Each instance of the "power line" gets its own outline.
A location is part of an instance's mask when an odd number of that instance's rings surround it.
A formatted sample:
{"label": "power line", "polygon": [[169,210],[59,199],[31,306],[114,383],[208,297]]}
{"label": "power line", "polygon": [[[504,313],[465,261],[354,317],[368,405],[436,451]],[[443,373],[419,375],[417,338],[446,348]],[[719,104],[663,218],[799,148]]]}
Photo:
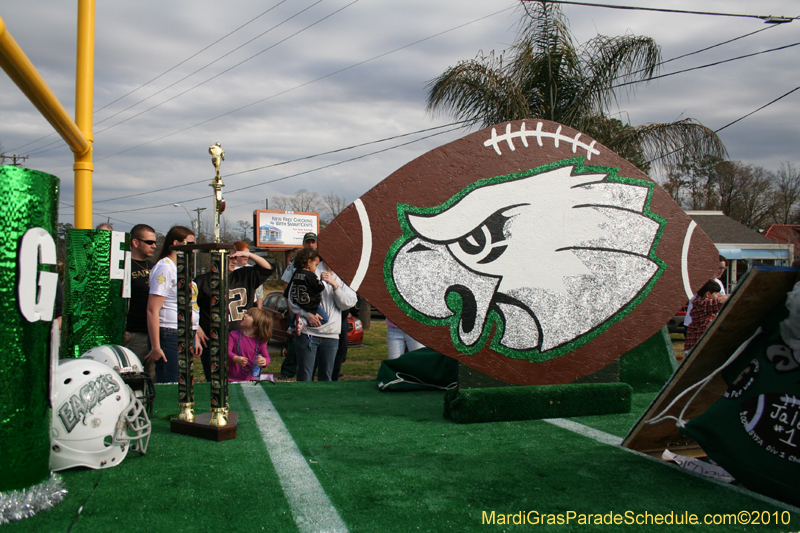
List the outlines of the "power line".
{"label": "power line", "polygon": [[[684,54],[659,62],[655,67],[659,67],[671,62],[704,52],[736,41],[756,34],[765,31],[778,27],[774,25],[772,26],[768,26],[727,40],[695,51]],[[647,69],[643,68],[624,75],[619,75],[613,79],[620,79],[646,71]],[[649,79],[641,81],[644,82],[649,81]]]}
{"label": "power line", "polygon": [[[317,5],[325,0],[317,0],[316,2],[298,12],[246,42],[180,79],[141,100],[94,124],[98,125],[173,87],[237,51],[264,35],[286,23]],[[98,131],[98,133],[109,129],[141,115],[187,93],[245,63],[315,25],[324,20],[350,6],[359,0],[355,0],[349,4],[297,32],[238,63],[198,84],[162,102],[113,125]]]}
{"label": "power line", "polygon": [[714,132],[717,133],[748,117],[765,108],[799,90],[800,90],[800,85],[784,94],[765,104],[753,111],[723,126]]}
{"label": "power line", "polygon": [[[144,114],[182,96],[195,89],[221,76],[294,37],[349,7],[360,0],[353,0],[352,2],[309,25],[238,63],[191,87],[165,100],[116,123],[95,132],[95,136]],[[94,124],[96,126],[175,86],[176,85],[224,58],[272,30],[282,25],[325,0],[319,0],[266,31],[220,57],[149,96]],[[60,147],[60,139],[38,149],[33,155],[41,154],[51,150],[42,150],[57,143]]]}
{"label": "power line", "polygon": [[742,59],[753,57],[759,55],[787,49],[800,45],[800,42],[796,42],[791,44],[745,55],[735,57],[706,64],[677,71],[661,75],[653,76],[644,80],[640,80],[620,83],[611,87],[612,89],[628,85],[636,84],[663,78],[692,71],[706,68]]}
{"label": "power line", "polygon": [[[229,190],[226,194],[238,192],[256,187],[273,183],[296,177],[367,157],[412,144],[416,142],[436,136],[454,131],[460,128],[452,128],[452,129],[430,135],[404,143],[338,162],[290,175],[236,189]],[[715,134],[756,113],[797,91],[800,90],[800,85],[754,110],[715,130]],[[127,210],[94,213],[97,215],[107,215],[113,213],[143,211],[141,210],[169,206],[173,203],[169,203],[159,205]],[[647,163],[651,163],[675,153],[684,147],[682,147],[647,161]],[[324,153],[326,154],[333,153],[364,145],[377,143],[381,140],[332,151]],[[183,203],[206,199],[207,195],[204,196],[182,200],[178,203]],[[442,126],[436,127],[429,130],[419,130],[422,132],[462,123],[466,121],[462,121]],[[248,202],[231,206],[236,207],[261,202],[261,199],[256,202]],[[252,169],[247,171],[242,171],[225,177],[241,174],[260,169]],[[412,134],[408,133],[383,140],[387,140],[405,136]],[[300,158],[294,161],[311,158],[325,154],[319,154],[304,158]],[[267,168],[278,165],[288,163],[293,161],[288,161],[286,162],[260,168]],[[202,182],[193,182],[185,186]],[[171,187],[163,190],[171,189],[176,187]],[[151,192],[161,192],[160,191],[149,191]]]}
{"label": "power line", "polygon": [[[226,194],[230,194],[273,183],[300,176],[342,164],[365,158],[374,155],[412,144],[419,141],[454,131],[461,128],[457,127],[441,132],[436,133],[397,145],[365,154],[298,173],[227,191]],[[719,128],[713,131],[717,133],[758,112],[797,91],[800,90],[800,85],[754,110]],[[168,203],[159,205],[127,210],[96,213],[98,215],[106,215],[110,213],[129,212],[140,211],[147,209],[170,206],[173,203]],[[647,163],[651,163],[679,151],[682,147],[647,161]],[[179,203],[183,203],[205,199],[209,196],[207,195],[190,199],[180,200]],[[248,202],[231,206],[236,207],[261,202],[260,198],[257,202]],[[465,122],[464,121],[459,122],[431,129],[436,129]],[[229,175],[230,176],[245,173],[250,171],[242,171],[238,173]],[[348,148],[327,152],[330,153],[350,149]],[[382,141],[374,141],[363,145],[372,144]],[[410,135],[409,133],[392,138],[395,138]],[[267,168],[276,164],[267,166],[262,168]]]}
{"label": "power line", "polygon": [[351,65],[309,81],[250,103],[240,107],[173,132],[96,160],[98,162],[144,146],[148,145],[208,123],[282,95],[287,93],[304,87],[349,70],[373,61],[410,47],[481,21],[506,11],[514,9],[514,5],[443,31],[425,38],[418,40],[397,48]]}
{"label": "power line", "polygon": [[[362,143],[307,156],[241,171],[221,176],[227,178],[256,171],[275,167],[332,154],[400,138],[436,130],[452,126],[466,123],[467,121],[456,122],[397,135],[377,140]],[[205,179],[163,188],[97,201],[93,204],[109,202],[156,193],[197,184],[205,183],[209,180]]]}
{"label": "power line", "polygon": [[[460,121],[444,125],[403,134],[329,151],[282,162],[246,170],[224,176],[228,177],[279,166],[295,162],[314,158],[382,142],[451,126],[453,125],[462,124],[467,121]],[[386,151],[398,147],[400,147],[434,136],[432,135],[393,147],[371,153],[314,169],[242,188],[228,191],[230,193],[295,177],[341,164]],[[197,184],[203,183],[207,180],[198,180],[200,181],[191,182],[164,188],[98,201],[94,203],[101,203],[145,195]],[[794,43],[794,44],[743,56],[681,71],[664,75],[658,77],[664,77],[688,71],[715,65],[721,63],[735,60],[795,46],[800,43]],[[794,89],[770,102],[724,126],[714,132],[718,132],[734,124],[776,102],[794,92],[800,89],[800,86]],[[653,159],[647,162],[652,162],[677,152],[679,148],[668,153]],[[181,200],[181,202],[195,201],[204,197],[187,200]],[[447,133],[459,128],[454,128],[451,130],[435,134]],[[744,37],[751,34],[747,34],[740,37]],[[145,207],[137,210],[146,209]],[[165,207],[170,204],[164,204]]]}
{"label": "power line", "polygon": [[[288,0],[281,0],[281,1],[228,33],[170,68],[148,81],[134,89],[94,111],[96,113],[104,109],[130,95],[143,88],[189,61],[220,42],[234,34],[281,5]],[[243,44],[249,44],[254,39],[252,39]],[[265,34],[265,32],[255,37],[257,38]],[[237,47],[234,51],[239,49]]]}
{"label": "power line", "polygon": [[662,62],[659,64],[661,65],[710,50],[714,48],[722,46],[767,30],[768,30],[778,27],[773,25],[774,26],[768,26],[722,42],[703,48],[699,50],[680,55]]}
{"label": "power line", "polygon": [[[671,62],[707,51],[730,43],[776,27],[776,25],[772,25],[745,34],[698,50],[677,56],[660,62],[655,65],[655,67],[659,67]],[[644,72],[649,69],[644,68],[629,73],[617,76],[615,79],[620,79]],[[522,0],[523,2],[540,1],[549,1],[551,0]],[[654,78],[649,78],[646,80],[642,80],[638,82],[630,82],[635,83],[645,82]],[[531,13],[527,11],[527,6],[524,7],[529,16],[534,17]],[[569,2],[560,2],[550,1],[553,3],[571,3]],[[594,4],[584,4],[587,5],[596,5]],[[612,6],[616,8],[620,6]]]}
{"label": "power line", "polygon": [[[230,32],[183,60],[153,78],[130,91],[99,108],[94,110],[95,114],[143,88],[167,74],[222,41],[271,11],[287,1],[288,0],[282,0],[265,11],[254,17]],[[51,133],[21,146],[20,148],[25,147],[55,135],[55,131]]]}
{"label": "power line", "polygon": [[[515,8],[511,6],[456,26],[419,40],[407,44],[397,48],[370,58],[288,89],[211,118],[162,136],[104,157],[95,159],[95,163],[156,142],[202,125],[287,93],[314,83],[348,70],[381,58],[410,47],[446,34]],[[37,155],[65,146],[61,145],[51,149],[37,152]],[[196,183],[188,183],[180,186],[192,185]]]}
{"label": "power line", "polygon": [[[171,136],[188,130],[268,100],[342,72],[427,40],[431,39],[473,23],[498,14],[512,8],[507,8],[444,31],[434,35],[406,45],[369,59],[344,68],[316,79],[280,92],[225,113],[150,141],[135,146],[96,160],[100,161],[164,139]],[[774,26],[770,26],[705,48],[664,61],[663,64],[726,44],[772,28]],[[711,66],[768,52],[779,50],[786,47],[780,47],[773,49],[722,61],[654,77],[649,79],[656,79]],[[611,87],[616,88],[640,82],[626,82]],[[41,151],[34,154],[34,156],[45,152]]]}
{"label": "power line", "polygon": [[[510,7],[457,27],[418,41],[352,65],[310,81],[254,102],[193,125],[152,140],[96,160],[101,161],[161,140],[242,110],[297,89],[356,67],[395,52],[467,25],[510,9]],[[800,43],[793,44],[741,56],[666,74],[652,77],[645,81],[667,77],[678,74],[709,67],[766,53],[777,51],[795,46]],[[642,82],[641,81],[623,82],[612,87],[611,89]]]}
{"label": "power line", "polygon": [[[405,146],[436,136],[452,132],[460,129],[460,126],[452,129],[434,133],[430,135],[372,152],[312,169],[286,176],[247,186],[229,190],[225,192],[226,195],[260,186],[266,185],[307,174],[357,160]],[[136,212],[156,208],[170,206],[173,202],[168,203],[138,208],[105,212],[98,212],[97,215],[104,215],[108,213]],[[179,200],[178,203],[186,203],[209,198],[209,195],[204,195],[196,198]]]}
{"label": "power line", "polygon": [[[754,110],[738,118],[715,130],[714,133],[718,133],[723,130],[758,112],[797,91],[800,90],[800,85]],[[686,145],[684,145],[671,151],[646,161],[647,164],[654,162],[669,156],[678,152],[686,147]]]}
{"label": "power line", "polygon": [[[723,130],[760,111],[799,90],[800,90],[800,85],[754,110],[715,130],[714,133],[718,133]],[[280,181],[286,179],[325,168],[328,167],[321,167],[321,168],[278,179],[251,186],[235,189],[228,192],[234,192],[255,187],[259,185],[272,183],[276,181]],[[682,147],[647,161],[647,163],[651,163],[667,156],[675,153],[684,147]],[[251,204],[257,202],[247,202],[247,203],[235,205],[231,207],[238,207],[238,206]],[[367,155],[371,155],[392,149],[391,147],[371,154],[365,154]],[[453,128],[453,129],[435,134],[446,133],[453,131],[459,128]],[[360,158],[355,158],[341,162],[342,163],[358,159]],[[396,146],[400,147],[410,143],[410,142]],[[258,200],[259,203],[262,200]],[[432,135],[427,137],[432,137]]]}
{"label": "power line", "polygon": [[763,15],[737,14],[733,13],[711,12],[673,9],[618,5],[600,4],[567,0],[522,0],[527,2],[536,1],[547,3],[569,5],[574,5],[615,9],[624,10],[634,10],[660,12],[668,13],[702,15],[730,17],[749,18],[753,18],[763,20],[767,23],[782,23],[789,22],[800,17],[791,17]]}
{"label": "power line", "polygon": [[461,128],[461,126],[439,132],[390,147],[379,150],[351,158],[313,169],[301,172],[291,175],[239,188],[228,190],[229,193],[237,192],[248,189],[277,182],[307,174],[342,164],[354,161],[399,148],[433,137],[455,131]]}

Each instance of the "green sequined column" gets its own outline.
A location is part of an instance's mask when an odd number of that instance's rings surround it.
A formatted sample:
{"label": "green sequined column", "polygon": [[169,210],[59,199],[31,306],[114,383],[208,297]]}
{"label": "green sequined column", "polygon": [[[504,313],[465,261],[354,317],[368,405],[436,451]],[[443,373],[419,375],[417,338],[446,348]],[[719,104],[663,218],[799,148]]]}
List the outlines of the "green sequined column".
{"label": "green sequined column", "polygon": [[[127,309],[127,300],[122,297],[123,280],[110,279],[111,232],[102,230],[69,230],[66,241],[67,259],[64,281],[64,316],[62,320],[62,335],[61,358],[77,358],[90,349],[103,344],[124,344],[124,332]],[[129,236],[126,240],[126,249],[129,249]]]}
{"label": "green sequined column", "polygon": [[[18,253],[23,234],[30,228],[41,227],[56,240],[59,181],[55,176],[32,170],[3,165],[0,169],[0,305],[0,383],[0,478],[0,492],[22,489],[43,481],[49,476],[50,412],[48,339],[52,322],[29,322],[21,315],[18,296],[19,272]],[[39,271],[56,272],[56,266],[39,266]]]}

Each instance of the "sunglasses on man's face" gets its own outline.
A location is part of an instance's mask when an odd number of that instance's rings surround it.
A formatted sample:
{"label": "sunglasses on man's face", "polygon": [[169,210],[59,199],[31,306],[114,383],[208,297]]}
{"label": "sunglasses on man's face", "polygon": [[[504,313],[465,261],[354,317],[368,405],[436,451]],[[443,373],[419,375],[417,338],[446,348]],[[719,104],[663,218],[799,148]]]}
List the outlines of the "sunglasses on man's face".
{"label": "sunglasses on man's face", "polygon": [[138,241],[144,243],[148,245],[155,245],[157,241],[153,240],[149,240],[139,239],[135,239]]}

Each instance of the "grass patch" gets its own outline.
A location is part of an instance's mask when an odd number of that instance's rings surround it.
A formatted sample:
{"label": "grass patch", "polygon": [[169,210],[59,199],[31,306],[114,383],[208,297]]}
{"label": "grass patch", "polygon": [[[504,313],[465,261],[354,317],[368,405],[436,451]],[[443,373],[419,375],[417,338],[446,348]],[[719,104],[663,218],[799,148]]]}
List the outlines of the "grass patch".
{"label": "grass patch", "polygon": [[685,355],[684,347],[685,339],[685,335],[680,333],[671,333],[670,336],[675,356],[678,361],[682,361]]}
{"label": "grass patch", "polygon": [[[349,347],[346,361],[342,367],[342,381],[375,380],[382,361],[387,357],[386,335],[387,329],[385,320],[372,320],[370,330],[364,330],[363,345],[356,347]],[[685,340],[684,334],[672,333],[670,336],[676,358],[681,361],[684,355],[683,347]],[[284,357],[274,357],[264,373],[271,373],[276,376],[280,374],[280,368]],[[195,383],[205,383],[205,379],[199,357],[194,360],[194,371]]]}
{"label": "grass patch", "polygon": [[279,279],[270,279],[263,284],[265,296],[273,292],[283,292],[286,283]]}
{"label": "grass patch", "polygon": [[[364,331],[364,337],[362,346],[348,348],[347,359],[342,368],[342,381],[370,380],[376,379],[377,373],[382,361],[386,359],[387,354],[386,339],[387,326],[384,320],[372,321],[370,329]],[[193,371],[195,383],[202,383],[206,382],[203,372],[200,357],[195,357]],[[283,357],[273,357],[269,365],[263,372],[279,376]]]}

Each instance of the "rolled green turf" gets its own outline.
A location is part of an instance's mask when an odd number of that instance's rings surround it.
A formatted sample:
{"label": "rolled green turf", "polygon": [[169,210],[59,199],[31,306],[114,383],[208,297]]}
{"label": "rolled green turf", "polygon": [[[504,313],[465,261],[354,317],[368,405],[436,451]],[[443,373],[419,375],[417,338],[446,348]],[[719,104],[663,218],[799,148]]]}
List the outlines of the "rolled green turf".
{"label": "rolled green turf", "polygon": [[618,413],[628,413],[631,409],[632,387],[625,383],[600,383],[596,384],[579,384],[506,387],[471,389],[455,389],[445,393],[444,412],[445,416],[459,423],[469,423],[562,418],[581,416],[591,416]]}

